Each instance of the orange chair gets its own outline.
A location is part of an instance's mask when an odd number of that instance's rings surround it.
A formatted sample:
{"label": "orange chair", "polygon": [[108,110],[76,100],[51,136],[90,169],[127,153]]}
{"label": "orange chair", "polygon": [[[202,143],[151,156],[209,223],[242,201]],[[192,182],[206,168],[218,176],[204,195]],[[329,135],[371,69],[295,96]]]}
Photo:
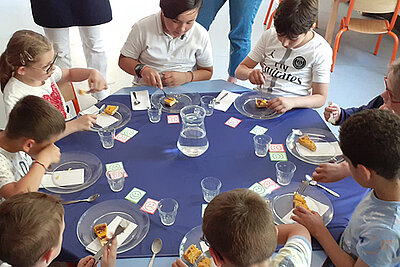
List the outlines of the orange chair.
{"label": "orange chair", "polygon": [[[333,62],[330,70],[333,71],[340,42],[341,37],[343,33],[349,30],[361,33],[372,34],[379,34],[378,40],[373,54],[376,55],[378,51],[383,34],[388,34],[393,37],[395,43],[394,46],[390,63],[392,63],[395,59],[399,42],[398,37],[392,30],[395,24],[400,8],[400,0],[351,0],[348,9],[347,16],[341,20],[340,29],[336,36],[333,53]],[[351,18],[352,10],[369,13],[389,13],[394,12],[390,22],[388,20],[368,19]]]}
{"label": "orange chair", "polygon": [[76,114],[79,114],[80,110],[80,106],[79,104],[77,95],[74,87],[72,83],[70,82],[66,82],[61,84],[59,83],[58,82],[58,86],[62,94],[65,101],[66,102],[70,101],[71,100],[75,109]]}
{"label": "orange chair", "polygon": [[[271,26],[275,12],[277,11],[275,9],[271,14],[271,10],[273,5],[275,1],[276,0],[270,0],[270,4],[264,21],[264,25],[267,25],[267,28],[265,29],[269,29]],[[283,0],[279,0],[280,3]],[[267,24],[268,21],[268,26]]]}

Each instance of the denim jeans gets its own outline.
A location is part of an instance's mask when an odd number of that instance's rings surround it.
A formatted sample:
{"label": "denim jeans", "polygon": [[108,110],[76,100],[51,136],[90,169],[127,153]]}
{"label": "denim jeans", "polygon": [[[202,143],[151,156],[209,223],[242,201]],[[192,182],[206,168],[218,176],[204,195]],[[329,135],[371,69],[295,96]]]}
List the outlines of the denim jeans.
{"label": "denim jeans", "polygon": [[[230,57],[228,70],[228,74],[233,77],[235,77],[235,71],[237,67],[248,54],[251,49],[251,40],[252,26],[262,0],[229,0],[230,30],[228,37],[230,41]],[[204,26],[208,30],[216,15],[220,9],[225,3],[228,0],[203,0],[203,4],[200,10],[197,18],[197,22]]]}

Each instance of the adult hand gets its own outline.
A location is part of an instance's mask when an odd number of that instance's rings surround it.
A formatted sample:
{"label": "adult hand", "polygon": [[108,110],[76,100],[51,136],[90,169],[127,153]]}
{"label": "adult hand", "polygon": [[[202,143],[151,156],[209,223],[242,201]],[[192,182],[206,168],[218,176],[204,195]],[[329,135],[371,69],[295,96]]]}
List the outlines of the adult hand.
{"label": "adult hand", "polygon": [[89,75],[88,80],[90,90],[88,91],[92,93],[104,90],[108,88],[107,84],[104,78],[101,74],[100,72],[95,69],[92,69]]}
{"label": "adult hand", "polygon": [[168,71],[163,73],[161,78],[162,80],[163,85],[169,87],[175,87],[181,85],[185,83],[190,82],[192,73],[188,72],[187,72]]}
{"label": "adult hand", "polygon": [[177,259],[177,261],[172,264],[172,267],[188,267],[181,259]]}
{"label": "adult hand", "polygon": [[161,78],[158,72],[155,70],[147,66],[145,67],[144,67],[141,74],[142,78],[142,81],[147,85],[160,88],[161,90],[163,87],[163,86]]}
{"label": "adult hand", "polygon": [[83,258],[78,262],[77,266],[80,267],[91,267],[95,265],[95,261],[93,257],[89,255],[84,258]]}
{"label": "adult hand", "polygon": [[313,211],[309,211],[302,207],[298,206],[293,210],[293,214],[291,217],[293,220],[306,227],[312,236],[317,237],[324,231],[324,227],[326,229],[325,223],[324,223],[322,218],[317,212]]}
{"label": "adult hand", "polygon": [[42,149],[38,154],[36,159],[40,162],[43,163],[46,167],[47,169],[52,163],[56,163],[59,162],[60,158],[60,150],[56,145],[52,144],[50,144]]}
{"label": "adult hand", "polygon": [[117,238],[114,238],[112,242],[111,241],[111,245],[104,249],[101,261],[101,267],[114,267],[116,263],[117,249]]}
{"label": "adult hand", "polygon": [[[333,124],[338,122],[340,120],[341,114],[341,110],[339,106],[331,104],[325,108],[324,113],[325,120]],[[330,119],[331,117],[332,115],[332,119]]]}
{"label": "adult hand", "polygon": [[313,180],[318,181],[316,182],[329,183],[339,181],[348,176],[351,175],[347,162],[342,162],[340,163],[325,163],[321,164],[317,167],[313,173]]}
{"label": "adult hand", "polygon": [[278,97],[268,101],[268,108],[272,109],[279,113],[284,113],[292,109],[294,105],[294,99],[289,97]]}
{"label": "adult hand", "polygon": [[249,73],[249,81],[253,84],[259,85],[263,85],[265,83],[265,79],[264,75],[261,70],[262,69],[251,69]]}

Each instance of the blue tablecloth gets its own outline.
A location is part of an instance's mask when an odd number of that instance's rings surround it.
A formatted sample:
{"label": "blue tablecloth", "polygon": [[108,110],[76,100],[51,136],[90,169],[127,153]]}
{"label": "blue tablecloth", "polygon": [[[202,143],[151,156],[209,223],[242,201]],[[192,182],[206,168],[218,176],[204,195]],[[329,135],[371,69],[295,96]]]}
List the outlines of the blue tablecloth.
{"label": "blue tablecloth", "polygon": [[[126,125],[140,132],[125,144],[117,141],[112,149],[108,150],[102,148],[96,132],[83,132],[75,133],[57,142],[62,152],[73,151],[88,151],[98,156],[104,164],[118,161],[122,161],[129,176],[126,180],[124,189],[116,194],[110,190],[104,175],[93,185],[85,190],[75,193],[63,195],[64,199],[74,199],[85,198],[95,193],[100,193],[101,197],[95,203],[83,203],[65,206],[66,213],[65,217],[66,227],[64,235],[63,250],[59,259],[67,261],[76,260],[89,254],[77,239],[76,226],[81,215],[94,204],[111,199],[123,199],[134,186],[144,190],[148,193],[139,202],[140,207],[148,197],[158,200],[165,197],[172,197],[180,203],[176,223],[170,227],[162,226],[157,212],[153,215],[149,215],[151,223],[149,232],[145,238],[137,247],[118,255],[118,257],[151,257],[151,244],[154,239],[160,237],[163,241],[163,248],[159,255],[164,256],[178,255],[179,245],[184,235],[193,227],[201,224],[201,206],[204,202],[200,185],[201,179],[207,176],[214,176],[220,178],[222,185],[221,191],[227,191],[236,188],[247,188],[257,181],[270,177],[276,181],[274,162],[267,157],[259,158],[254,154],[253,137],[249,132],[256,124],[269,129],[268,133],[273,139],[273,143],[285,144],[285,140],[292,128],[319,128],[328,129],[316,111],[309,109],[299,109],[291,111],[276,119],[270,120],[261,120],[251,119],[240,114],[232,105],[227,112],[215,111],[211,117],[206,117],[205,124],[210,145],[205,154],[196,158],[188,158],[177,149],[176,144],[182,124],[167,124],[166,114],[162,114],[162,120],[157,124],[150,123],[146,111],[133,111],[131,121]],[[352,178],[348,177],[342,181],[328,185],[342,196],[338,198],[326,193],[327,197],[332,201],[334,208],[334,217],[328,228],[337,240],[346,226],[354,209],[364,196],[366,190],[357,184]],[[287,151],[288,159],[296,164],[297,168],[293,181],[302,181],[305,174],[311,174],[316,166],[300,161]],[[112,95],[107,100],[131,106],[129,95]],[[232,116],[243,121],[234,129],[223,124]],[[218,82],[218,92],[224,88],[243,90],[244,87]],[[212,80],[207,85],[212,87]],[[318,244],[313,245],[318,249]],[[126,93],[130,89],[124,89]]]}

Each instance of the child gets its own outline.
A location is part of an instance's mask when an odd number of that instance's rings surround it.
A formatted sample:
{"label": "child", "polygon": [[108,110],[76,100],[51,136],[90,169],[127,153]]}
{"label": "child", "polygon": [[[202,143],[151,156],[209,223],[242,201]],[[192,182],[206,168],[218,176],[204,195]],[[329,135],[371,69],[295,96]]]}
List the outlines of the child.
{"label": "child", "polygon": [[[65,131],[65,120],[61,113],[47,101],[39,97],[33,96],[26,96],[17,102],[10,114],[8,122],[5,130],[0,132],[0,203],[3,198],[8,198],[15,194],[32,191],[37,191],[41,182],[42,178],[50,164],[58,162],[60,158],[60,149],[53,144],[61,133]],[[34,159],[33,164],[31,157]]]}
{"label": "child", "polygon": [[[31,267],[48,266],[60,253],[65,225],[64,220],[64,209],[60,200],[51,195],[39,192],[31,192],[17,195],[16,195],[7,200],[0,205],[0,260],[8,263],[15,267]],[[117,246],[117,240],[114,239],[110,247],[104,250],[101,262],[101,267],[110,267],[115,266]],[[91,255],[79,260],[78,267],[94,267],[95,261]]]}
{"label": "child", "polygon": [[[66,69],[61,69],[54,65],[57,58],[52,46],[48,39],[42,35],[29,30],[21,30],[14,33],[9,41],[6,49],[0,58],[0,70],[1,76],[0,81],[7,116],[18,100],[27,95],[35,95],[44,98],[54,105],[62,114],[66,119],[66,109],[65,102],[56,83],[85,81],[87,79],[92,92],[100,91],[107,88],[106,82],[98,71],[94,69],[84,69],[80,68]],[[78,131],[89,130],[96,121],[96,115],[85,115],[66,123],[66,131],[58,138],[61,138],[71,133]]]}
{"label": "child", "polygon": [[342,124],[340,131],[340,145],[353,177],[361,186],[372,189],[368,195],[362,200],[355,210],[349,223],[341,237],[340,245],[338,245],[325,226],[321,217],[318,213],[308,211],[300,207],[295,208],[293,219],[306,227],[319,242],[335,266],[400,266],[400,150],[400,118],[391,111],[374,109],[363,111],[353,115]]}
{"label": "child", "polygon": [[[282,225],[275,227],[271,211],[263,199],[257,194],[247,189],[236,189],[218,195],[209,203],[204,213],[202,229],[204,242],[209,243],[209,251],[214,261],[217,266],[240,266],[244,267],[257,266],[310,266],[311,262],[311,241],[309,233],[305,228],[298,224]],[[277,243],[285,245],[272,259],[271,257],[275,250]],[[182,267],[187,266],[180,260],[178,260],[171,266],[176,267]]]}
{"label": "child", "polygon": [[125,44],[121,50],[121,54],[119,60],[119,66],[128,73],[135,76],[133,84],[154,86],[161,89],[165,86],[172,87],[178,86],[193,81],[209,80],[213,72],[213,64],[210,39],[207,30],[195,21],[203,0],[160,0],[161,11],[145,18],[134,24]]}
{"label": "child", "polygon": [[[400,59],[398,59],[390,66],[388,76],[384,79],[386,87],[384,92],[373,99],[366,105],[344,109],[336,105],[330,105],[325,108],[324,116],[327,122],[331,122],[335,125],[341,125],[347,118],[356,113],[366,109],[385,109],[390,110],[400,116]],[[350,175],[350,171],[347,162],[337,164],[333,163],[326,163],[318,166],[313,174],[314,179],[320,182],[333,182],[338,181]]]}
{"label": "child", "polygon": [[[257,85],[268,92],[282,96],[269,101],[268,107],[280,113],[286,112],[294,108],[316,108],[324,105],[327,97],[330,78],[330,69],[332,61],[332,49],[324,39],[313,30],[318,12],[315,0],[284,0],[279,4],[274,17],[274,28],[265,31],[255,47],[239,66],[235,72],[237,79],[248,80],[253,84]],[[253,69],[259,62],[262,69]]]}

